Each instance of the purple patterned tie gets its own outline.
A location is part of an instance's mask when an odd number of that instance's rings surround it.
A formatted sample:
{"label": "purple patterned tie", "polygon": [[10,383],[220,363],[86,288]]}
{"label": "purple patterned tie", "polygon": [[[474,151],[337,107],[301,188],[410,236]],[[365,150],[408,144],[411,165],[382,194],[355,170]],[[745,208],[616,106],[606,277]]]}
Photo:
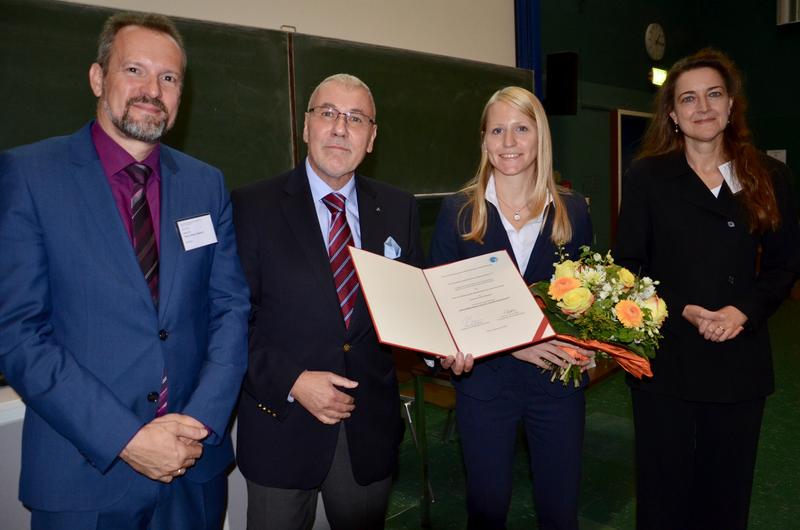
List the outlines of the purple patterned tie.
{"label": "purple patterned tie", "polygon": [[345,197],[337,193],[331,193],[322,198],[323,203],[327,206],[332,215],[328,240],[328,246],[329,258],[342,314],[346,328],[349,326],[355,304],[355,300],[359,285],[351,257],[346,246],[354,246],[352,234],[347,221],[345,209]]}
{"label": "purple patterned tie", "polygon": [[154,304],[158,304],[159,259],[152,219],[146,193],[146,183],[151,171],[148,166],[141,164],[132,164],[125,168],[125,172],[129,175],[133,182],[133,187],[130,206],[131,214],[133,244],[137,259],[151,294]]}
{"label": "purple patterned tie", "polygon": [[[148,166],[141,164],[131,164],[125,168],[125,172],[133,181],[132,195],[130,204],[133,245],[139,265],[149,289],[154,305],[158,306],[159,259],[151,213],[147,198],[146,189],[147,180],[151,174],[151,170]],[[160,392],[157,404],[156,417],[164,415],[167,410],[168,387],[166,372],[162,376]]]}

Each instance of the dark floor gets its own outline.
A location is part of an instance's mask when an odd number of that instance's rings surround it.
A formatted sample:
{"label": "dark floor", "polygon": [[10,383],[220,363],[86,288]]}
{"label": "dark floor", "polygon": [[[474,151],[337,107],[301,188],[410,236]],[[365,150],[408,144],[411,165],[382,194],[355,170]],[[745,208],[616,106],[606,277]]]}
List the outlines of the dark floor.
{"label": "dark floor", "polygon": [[[800,341],[797,337],[800,324],[800,301],[786,301],[770,322],[774,353],[777,391],[767,401],[757,465],[749,530],[800,530]],[[580,521],[582,530],[628,530],[634,528],[633,435],[629,396],[622,374],[618,373],[594,385],[587,392],[587,409]],[[437,500],[431,507],[432,528],[439,530],[466,529],[464,501],[464,476],[457,436],[447,443],[441,439],[447,413],[429,405],[427,413],[432,486]],[[400,468],[391,499],[386,528],[394,530],[419,528],[419,459],[408,431],[401,447]],[[535,528],[535,515],[524,444],[520,440],[516,463],[514,490],[508,525],[509,530]]]}

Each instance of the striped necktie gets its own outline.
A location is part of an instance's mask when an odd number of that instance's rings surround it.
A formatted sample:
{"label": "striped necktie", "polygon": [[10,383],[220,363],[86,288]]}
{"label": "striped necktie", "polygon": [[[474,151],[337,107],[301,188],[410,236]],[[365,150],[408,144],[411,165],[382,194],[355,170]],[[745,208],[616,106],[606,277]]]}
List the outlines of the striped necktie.
{"label": "striped necktie", "polygon": [[[133,187],[130,205],[131,211],[133,246],[139,265],[149,289],[154,305],[158,307],[159,257],[155,237],[155,233],[145,187],[152,170],[148,166],[141,164],[131,164],[124,169],[125,173],[133,180]],[[157,403],[156,417],[162,416],[167,412],[168,396],[168,384],[166,371],[163,372],[161,382],[161,386]]]}
{"label": "striped necktie", "polygon": [[330,193],[321,199],[331,213],[331,220],[328,239],[328,246],[329,258],[342,314],[346,329],[349,326],[355,304],[355,300],[359,285],[351,257],[347,249],[348,246],[354,246],[352,234],[347,221],[345,209],[345,197],[337,193]]}
{"label": "striped necktie", "polygon": [[158,304],[159,259],[152,219],[146,192],[146,184],[151,171],[148,166],[141,164],[131,164],[124,169],[133,182],[133,187],[130,205],[131,213],[133,244],[137,259],[151,294],[154,304]]}

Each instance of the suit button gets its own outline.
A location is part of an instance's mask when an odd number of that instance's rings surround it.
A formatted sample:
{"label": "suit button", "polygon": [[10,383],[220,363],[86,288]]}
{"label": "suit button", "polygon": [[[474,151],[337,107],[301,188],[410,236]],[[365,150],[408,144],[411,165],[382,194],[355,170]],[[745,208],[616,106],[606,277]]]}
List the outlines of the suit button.
{"label": "suit button", "polygon": [[728,223],[727,224],[729,228],[733,228],[735,227],[735,223],[732,221],[728,221]]}
{"label": "suit button", "polygon": [[351,350],[351,346],[349,343],[345,343],[343,347],[343,351],[345,352],[349,352]]}
{"label": "suit button", "polygon": [[149,392],[147,395],[147,401],[153,403],[157,402],[159,395],[157,392]]}
{"label": "suit button", "polygon": [[168,338],[168,334],[169,335],[167,331],[163,329],[161,329],[158,334],[160,340],[164,341]]}
{"label": "suit button", "polygon": [[734,280],[734,276],[729,276],[728,279],[729,284],[734,284],[735,278]]}

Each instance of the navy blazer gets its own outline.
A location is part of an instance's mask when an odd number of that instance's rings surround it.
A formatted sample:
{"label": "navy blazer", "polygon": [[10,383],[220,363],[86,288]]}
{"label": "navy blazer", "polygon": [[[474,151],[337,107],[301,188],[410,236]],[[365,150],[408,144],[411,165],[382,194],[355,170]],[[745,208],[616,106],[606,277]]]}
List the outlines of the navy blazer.
{"label": "navy blazer", "polygon": [[[786,297],[797,274],[800,249],[797,210],[790,185],[791,175],[785,164],[764,156],[764,163],[770,171],[781,218],[779,230],[754,235],[749,231],[744,207],[724,183],[718,197],[714,196],[687,163],[684,152],[635,161],[627,174],[619,219],[615,255],[618,263],[661,282],[657,290],[667,304],[669,315],[662,330],[664,336],[652,363],[654,378],[642,381],[629,380],[630,384],[643,390],[667,394],[687,400],[714,402],[734,402],[764,397],[774,390],[772,362],[766,321]],[[705,340],[681,314],[686,304],[697,304],[713,311],[732,304],[748,317],[747,328],[734,339],[719,343]]]}
{"label": "navy blazer", "polygon": [[[429,260],[432,265],[439,265],[501,250],[507,250],[512,259],[516,262],[511,245],[497,209],[487,201],[488,219],[483,245],[471,240],[467,241],[460,236],[470,230],[471,209],[467,207],[459,217],[460,212],[467,199],[466,194],[460,193],[444,198],[437,221],[431,245]],[[537,379],[548,394],[555,396],[565,396],[577,390],[572,385],[564,386],[559,382],[550,382],[550,373],[540,373],[541,369],[529,363],[516,359],[509,353],[501,353],[477,361],[471,373],[452,378],[458,391],[475,398],[486,400],[491,399],[498,394],[509,371],[518,370],[535,370],[539,375]],[[550,279],[554,271],[554,263],[558,261],[557,249],[551,238],[554,209],[550,207],[542,231],[537,239],[526,269],[522,275],[527,284]],[[561,196],[573,229],[573,238],[565,247],[565,251],[576,260],[580,255],[580,246],[592,244],[592,228],[585,199],[577,193],[564,191]],[[584,385],[588,380],[584,376]]]}
{"label": "navy blazer", "polygon": [[[0,153],[0,368],[27,405],[24,425],[20,498],[30,508],[49,511],[96,510],[120,500],[135,480],[148,480],[117,457],[137,431],[154,417],[155,404],[147,399],[149,392],[158,391],[165,367],[169,377],[169,411],[193,416],[213,430],[196,465],[187,471],[184,479],[202,482],[220,474],[233,460],[232,448],[227,428],[245,369],[248,292],[236,251],[230,203],[220,171],[162,144],[161,151],[160,304],[155,308],[86,125],[72,136],[54,138]],[[204,214],[210,214],[219,243],[184,252],[175,224],[178,220]]]}
{"label": "navy blazer", "polygon": [[[340,425],[328,425],[319,421],[298,403],[286,401],[292,386],[303,370],[329,371],[359,382],[359,386],[348,391],[355,399],[355,411],[344,421],[355,480],[364,485],[385,478],[394,472],[402,429],[398,388],[391,349],[379,343],[360,290],[349,328],[345,328],[324,242],[306,174],[304,163],[289,172],[233,191],[234,215],[242,262],[251,288],[253,312],[250,323],[250,362],[239,407],[237,446],[238,464],[245,478],[269,487],[304,489],[316,487],[324,480],[332,461]],[[422,263],[417,206],[413,197],[384,183],[355,175],[362,249],[383,255],[385,242],[390,235],[402,249],[399,260],[419,267]]]}

